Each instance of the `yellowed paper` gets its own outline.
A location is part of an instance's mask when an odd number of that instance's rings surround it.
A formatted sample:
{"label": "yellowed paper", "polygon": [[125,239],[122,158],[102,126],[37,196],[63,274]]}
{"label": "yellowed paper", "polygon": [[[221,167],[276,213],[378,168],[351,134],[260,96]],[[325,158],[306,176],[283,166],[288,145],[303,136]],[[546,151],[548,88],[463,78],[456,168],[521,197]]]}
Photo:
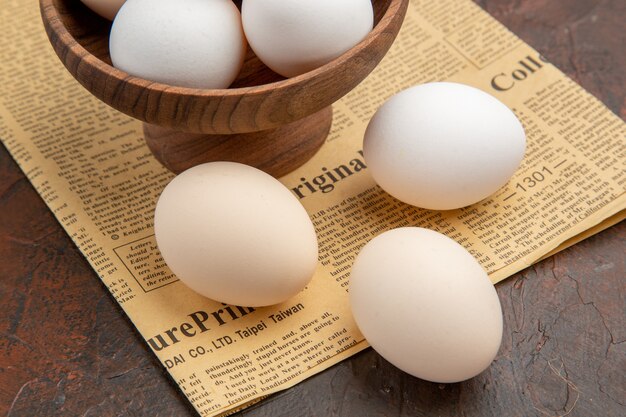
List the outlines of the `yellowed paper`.
{"label": "yellowed paper", "polygon": [[[210,416],[229,412],[269,394],[291,386],[368,347],[351,318],[347,295],[350,267],[360,247],[374,236],[390,228],[412,225],[426,227],[445,233],[465,246],[487,270],[495,283],[601,227],[603,223],[624,219],[626,171],[626,126],[622,121],[469,0],[412,1],[401,34],[384,61],[366,81],[334,106],[334,125],[326,145],[305,166],[281,179],[307,209],[317,229],[320,246],[320,260],[315,277],[305,291],[282,305],[257,309],[223,305],[198,296],[187,288],[167,269],[156,247],[152,227],[154,206],[159,193],[173,176],[154,160],[143,142],[141,124],[105,106],[80,87],[64,69],[47,43],[35,1],[8,0],[0,11],[0,138],[179,386],[201,415]],[[529,138],[525,161],[510,182],[489,199],[463,209],[445,212],[421,210],[402,204],[375,187],[360,152],[365,125],[379,105],[392,94],[414,84],[445,80],[468,83],[492,94],[512,108],[523,122]]]}

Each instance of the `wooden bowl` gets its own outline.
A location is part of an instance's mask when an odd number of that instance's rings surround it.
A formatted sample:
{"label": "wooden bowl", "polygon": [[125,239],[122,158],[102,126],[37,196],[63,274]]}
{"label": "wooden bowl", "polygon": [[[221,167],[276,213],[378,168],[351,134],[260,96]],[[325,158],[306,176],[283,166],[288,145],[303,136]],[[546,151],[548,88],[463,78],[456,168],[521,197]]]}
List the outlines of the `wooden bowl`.
{"label": "wooden bowl", "polygon": [[78,0],[40,0],[42,18],[49,39],[56,53],[72,75],[97,98],[116,109],[144,122],[144,137],[155,157],[167,168],[177,173],[200,163],[219,160],[240,162],[257,167],[277,177],[290,172],[311,158],[324,142],[332,121],[331,104],[349,92],[371,72],[389,49],[399,30],[405,15],[409,0],[373,0],[375,15],[375,27],[362,42],[328,64],[296,77],[286,79],[271,71],[249,50],[244,66],[236,81],[227,89],[197,89],[177,87],[153,82],[130,75],[113,67],[109,55],[108,40],[111,23],[92,12]]}

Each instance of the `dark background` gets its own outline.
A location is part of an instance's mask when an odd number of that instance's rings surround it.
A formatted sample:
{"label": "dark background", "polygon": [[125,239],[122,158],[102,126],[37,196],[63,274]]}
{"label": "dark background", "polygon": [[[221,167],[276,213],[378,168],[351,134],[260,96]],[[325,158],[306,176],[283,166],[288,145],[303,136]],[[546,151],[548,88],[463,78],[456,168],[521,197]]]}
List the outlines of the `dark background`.
{"label": "dark background", "polygon": [[[244,416],[617,416],[626,416],[626,260],[626,226],[623,222],[496,285],[503,307],[505,322],[503,345],[494,363],[486,372],[464,383],[441,385],[418,380],[400,372],[369,349],[288,390],[271,397],[240,414]],[[0,145],[0,414],[15,416],[193,416],[197,415],[79,252],[6,151]],[[482,0],[476,2],[621,116],[626,119],[625,83],[626,79],[626,0]]]}

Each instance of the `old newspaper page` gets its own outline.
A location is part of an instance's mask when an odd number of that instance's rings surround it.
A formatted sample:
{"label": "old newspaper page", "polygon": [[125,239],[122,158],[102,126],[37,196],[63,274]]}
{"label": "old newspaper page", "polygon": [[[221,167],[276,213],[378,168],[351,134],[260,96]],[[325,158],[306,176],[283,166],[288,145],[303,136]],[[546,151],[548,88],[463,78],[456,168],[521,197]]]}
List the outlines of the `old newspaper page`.
{"label": "old newspaper page", "polygon": [[[624,218],[626,174],[626,125],[604,106],[469,0],[412,1],[401,34],[382,63],[361,85],[334,106],[334,126],[327,142],[316,156],[297,171],[280,179],[306,207],[316,228],[320,247],[318,270],[307,289],[284,304],[266,308],[223,305],[197,295],[179,282],[162,261],[153,236],[153,209],[160,192],[173,177],[151,155],[142,138],[141,124],[97,101],[64,70],[45,37],[36,0],[6,0],[0,10],[0,138],[165,367],[200,414],[206,416],[224,414],[297,383],[368,347],[351,318],[347,292],[351,265],[361,246],[374,236],[391,228],[412,225],[436,229],[464,245],[480,262],[495,283],[594,230],[605,221],[613,224]],[[366,123],[383,101],[402,89],[419,83],[446,80],[467,83],[490,93],[511,107],[523,122],[529,139],[524,162],[508,184],[488,199],[464,209],[442,212],[422,210],[398,202],[375,185],[360,151]],[[336,168],[350,175],[333,176]]]}

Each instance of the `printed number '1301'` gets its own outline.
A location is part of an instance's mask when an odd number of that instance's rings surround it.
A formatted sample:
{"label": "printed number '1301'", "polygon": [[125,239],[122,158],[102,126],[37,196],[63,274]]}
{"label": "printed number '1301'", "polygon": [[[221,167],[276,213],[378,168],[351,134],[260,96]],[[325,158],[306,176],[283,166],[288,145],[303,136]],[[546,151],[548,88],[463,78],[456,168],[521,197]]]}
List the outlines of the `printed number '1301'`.
{"label": "printed number '1301'", "polygon": [[525,177],[519,182],[516,185],[516,189],[520,189],[522,191],[526,191],[526,190],[534,187],[545,180],[547,176],[553,174],[548,168],[544,166],[540,171],[536,171],[532,172],[529,176]]}

